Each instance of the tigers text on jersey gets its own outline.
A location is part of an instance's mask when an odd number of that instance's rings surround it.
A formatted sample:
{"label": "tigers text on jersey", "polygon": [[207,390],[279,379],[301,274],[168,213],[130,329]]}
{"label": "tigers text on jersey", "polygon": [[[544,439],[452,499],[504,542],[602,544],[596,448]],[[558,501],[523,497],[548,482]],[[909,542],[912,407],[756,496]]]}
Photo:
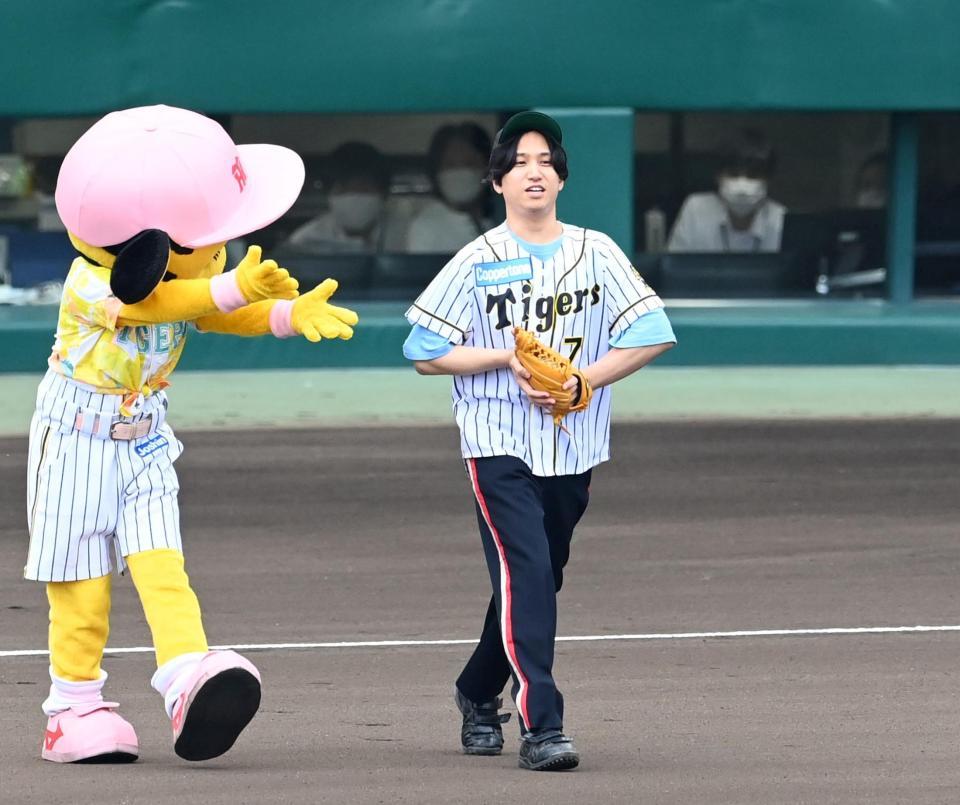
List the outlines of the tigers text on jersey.
{"label": "tigers text on jersey", "polygon": [[[516,241],[505,223],[467,244],[439,273],[406,313],[407,319],[459,345],[503,349],[514,348],[513,325],[530,330],[543,342],[568,356],[578,368],[592,364],[609,351],[609,342],[644,314],[664,307],[662,302],[608,235],[565,224],[560,248],[546,261],[532,256]],[[518,386],[509,368],[453,377],[453,407],[461,435],[462,454],[466,458],[508,455],[522,459],[538,477],[581,473],[609,458],[611,387],[597,389],[587,410],[568,415],[563,422],[569,434],[555,427],[551,416],[529,402]]]}

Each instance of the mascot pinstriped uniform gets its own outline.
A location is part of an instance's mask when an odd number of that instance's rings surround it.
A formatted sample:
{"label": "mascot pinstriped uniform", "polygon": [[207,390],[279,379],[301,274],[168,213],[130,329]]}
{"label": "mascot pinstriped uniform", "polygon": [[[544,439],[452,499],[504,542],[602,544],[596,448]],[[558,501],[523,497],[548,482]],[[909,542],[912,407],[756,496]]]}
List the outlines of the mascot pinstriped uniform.
{"label": "mascot pinstriped uniform", "polygon": [[275,145],[236,145],[222,127],[199,113],[156,105],[114,112],[97,121],[74,145],[63,160],[56,192],[57,209],[79,254],[66,277],[55,342],[31,426],[28,465],[28,519],[30,542],[24,577],[46,583],[49,606],[50,691],[42,706],[48,722],[40,755],[53,762],[136,760],[140,749],[134,729],[101,694],[107,675],[100,666],[108,635],[113,555],[120,570],[128,566],[152,634],[158,668],[150,683],[161,695],[172,724],[175,752],[187,760],[204,760],[227,752],[260,706],[260,674],[251,662],[233,651],[209,651],[199,604],[184,571],[174,463],[183,449],[166,420],[168,379],[182,352],[189,322],[199,330],[244,335],[304,336],[310,340],[351,337],[357,314],[328,303],[337,283],[331,279],[298,296],[296,280],[252,245],[238,267],[224,274],[227,241],[263,228],[289,210],[305,180],[303,162],[295,152]]}

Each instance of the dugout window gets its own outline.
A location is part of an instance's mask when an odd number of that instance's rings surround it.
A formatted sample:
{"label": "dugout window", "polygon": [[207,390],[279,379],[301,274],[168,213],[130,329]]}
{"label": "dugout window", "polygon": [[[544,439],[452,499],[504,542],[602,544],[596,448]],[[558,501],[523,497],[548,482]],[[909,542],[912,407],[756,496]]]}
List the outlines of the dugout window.
{"label": "dugout window", "polygon": [[[499,114],[484,112],[446,112],[425,114],[234,115],[231,133],[238,142],[272,142],[291,147],[303,156],[308,170],[304,191],[289,213],[258,236],[266,248],[307,286],[332,275],[340,281],[339,298],[343,300],[412,300],[460,248],[484,229],[503,219],[497,196],[480,182],[485,171],[491,140],[501,120]],[[357,234],[346,232],[347,220],[371,213],[358,200],[374,191],[372,176],[385,192],[375,225]],[[474,189],[477,197],[464,205],[468,212],[451,214],[440,187],[457,196]]]}
{"label": "dugout window", "polygon": [[[228,243],[229,260],[234,263],[244,255],[247,241],[259,243],[270,256],[282,259],[306,287],[331,275],[340,281],[339,299],[413,299],[453,253],[476,235],[464,221],[474,215],[480,228],[501,222],[503,213],[498,197],[480,183],[489,153],[489,142],[504,118],[497,112],[465,112],[418,114],[302,114],[212,115],[238,143],[265,142],[291,147],[303,157],[306,167],[305,187],[291,209],[275,223],[246,238]],[[74,254],[56,212],[53,196],[60,165],[67,150],[98,117],[0,118],[0,283],[28,288],[46,280],[63,280]],[[461,169],[447,176],[450,192],[462,196],[472,175],[476,180],[479,202],[452,227],[443,212],[431,147],[435,135],[451,126],[474,141],[473,174]],[[445,165],[465,168],[470,159],[464,148],[447,147]],[[375,226],[345,231],[369,215],[375,216]],[[369,195],[379,193],[380,181],[385,192],[380,204],[372,204]],[[420,239],[412,242],[410,235],[417,220]],[[358,175],[345,179],[348,168]],[[343,151],[347,144],[364,146]],[[340,189],[340,201],[332,199]],[[304,238],[294,234],[305,229]]]}
{"label": "dugout window", "polygon": [[[701,112],[649,113],[640,111],[636,114],[634,221],[638,264],[664,298],[823,298],[882,297],[885,291],[887,153],[890,139],[889,115],[880,113],[773,113]],[[764,201],[758,202],[758,180],[766,186]]]}
{"label": "dugout window", "polygon": [[914,271],[914,293],[920,297],[942,297],[960,294],[960,113],[932,113],[918,116],[918,160],[916,237]]}

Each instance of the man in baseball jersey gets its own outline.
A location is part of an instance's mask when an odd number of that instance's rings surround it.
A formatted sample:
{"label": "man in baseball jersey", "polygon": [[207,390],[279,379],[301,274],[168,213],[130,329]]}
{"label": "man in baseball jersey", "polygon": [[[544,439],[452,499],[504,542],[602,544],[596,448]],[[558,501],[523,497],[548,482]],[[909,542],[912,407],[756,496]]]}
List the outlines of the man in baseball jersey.
{"label": "man in baseball jersey", "polygon": [[[643,367],[676,342],[661,301],[607,235],[558,221],[556,203],[568,172],[560,125],[546,114],[529,111],[512,116],[495,137],[486,178],[505,201],[506,221],[461,248],[406,312],[412,328],[403,350],[421,374],[453,374],[453,404],[493,590],[479,642],[456,682],[455,699],[462,715],[461,745],[467,754],[497,755],[503,746],[500,694],[510,676],[522,734],[518,765],[538,771],[576,768],[580,756],[563,729],[563,698],[553,678],[556,604],[574,528],[586,509],[592,468],[609,457],[611,384]],[[542,342],[567,355],[596,391],[587,409],[567,416],[561,430],[551,416],[552,397],[531,387],[514,351],[513,326],[532,331]]]}
{"label": "man in baseball jersey", "polygon": [[337,285],[331,279],[298,297],[296,280],[252,245],[238,267],[223,274],[226,241],[261,228],[281,216],[297,198],[305,175],[301,158],[291,150],[267,144],[236,146],[220,125],[196,112],[154,105],[110,113],[92,126],[64,157],[56,190],[57,209],[79,254],[67,274],[49,369],[40,385],[30,433],[27,500],[30,543],[24,577],[46,583],[49,604],[50,688],[42,707],[48,721],[40,755],[52,762],[135,761],[140,747],[134,729],[101,694],[108,674],[100,668],[109,630],[112,557],[129,569],[152,633],[158,668],[151,680],[171,720],[175,752],[187,760],[206,760],[227,751],[259,707],[260,675],[251,662],[233,651],[209,651],[198,601],[184,570],[174,463],[183,449],[166,419],[168,377],[178,363],[191,321],[201,330],[250,335],[350,338],[357,314],[326,303]]}

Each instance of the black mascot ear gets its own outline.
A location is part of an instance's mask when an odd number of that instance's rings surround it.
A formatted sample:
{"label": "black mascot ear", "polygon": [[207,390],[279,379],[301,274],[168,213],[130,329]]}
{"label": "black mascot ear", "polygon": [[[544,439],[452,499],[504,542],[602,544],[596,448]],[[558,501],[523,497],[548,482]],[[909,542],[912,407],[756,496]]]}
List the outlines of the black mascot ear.
{"label": "black mascot ear", "polygon": [[154,229],[143,231],[119,246],[108,249],[117,255],[111,273],[110,286],[114,295],[126,304],[135,304],[148,297],[161,281],[166,271],[170,256],[170,239],[164,231]]}

